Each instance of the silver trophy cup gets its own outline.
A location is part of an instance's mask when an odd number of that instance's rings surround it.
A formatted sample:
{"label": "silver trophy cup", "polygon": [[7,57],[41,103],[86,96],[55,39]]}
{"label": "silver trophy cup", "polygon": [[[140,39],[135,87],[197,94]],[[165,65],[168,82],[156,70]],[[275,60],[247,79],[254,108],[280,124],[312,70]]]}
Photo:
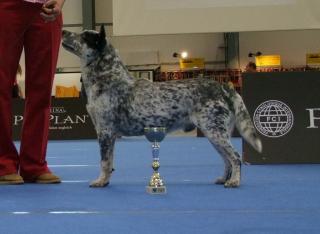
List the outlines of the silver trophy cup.
{"label": "silver trophy cup", "polygon": [[165,194],[166,192],[166,188],[162,179],[159,172],[158,171],[160,166],[159,157],[160,143],[164,138],[166,134],[166,129],[163,127],[146,127],[144,130],[147,140],[152,143],[152,149],[153,163],[152,161],[153,174],[150,179],[149,184],[150,185],[146,186],[146,191],[151,194]]}

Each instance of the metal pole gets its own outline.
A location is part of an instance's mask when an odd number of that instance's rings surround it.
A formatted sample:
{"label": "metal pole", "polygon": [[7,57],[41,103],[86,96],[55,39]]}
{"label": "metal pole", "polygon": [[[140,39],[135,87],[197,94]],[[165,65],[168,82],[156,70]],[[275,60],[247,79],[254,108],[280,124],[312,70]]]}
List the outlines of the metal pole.
{"label": "metal pole", "polygon": [[95,30],[95,0],[82,0],[82,7],[83,25],[83,29],[86,30]]}
{"label": "metal pole", "polygon": [[232,33],[226,33],[224,34],[225,40],[225,44],[226,46],[225,51],[225,55],[226,67],[230,69],[238,69],[240,68],[239,49],[239,34],[238,32],[234,32]]}

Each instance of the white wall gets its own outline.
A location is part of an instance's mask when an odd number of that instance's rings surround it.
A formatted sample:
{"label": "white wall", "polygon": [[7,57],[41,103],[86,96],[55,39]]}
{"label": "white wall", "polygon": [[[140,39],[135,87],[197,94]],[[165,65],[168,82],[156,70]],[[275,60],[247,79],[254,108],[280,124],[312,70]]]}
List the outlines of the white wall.
{"label": "white wall", "polygon": [[[224,59],[224,53],[223,49],[219,49],[219,46],[223,45],[223,33],[210,33],[206,34],[188,34],[166,35],[136,36],[121,36],[113,37],[112,41],[115,47],[119,49],[120,55],[127,64],[138,64],[143,61],[140,55],[144,53],[148,54],[157,52],[159,63],[170,63],[178,61],[172,57],[172,52],[179,52],[183,50],[189,51],[191,57],[204,57],[206,61],[218,61]],[[306,53],[320,53],[320,30],[283,30],[281,31],[247,32],[240,32],[239,37],[240,68],[244,69],[246,64],[250,61],[254,61],[254,58],[248,58],[248,53],[260,51],[265,55],[272,54],[280,54],[283,67],[306,66]],[[174,66],[163,66],[163,70],[171,70],[178,69],[178,65]],[[153,62],[153,59],[148,60]]]}
{"label": "white wall", "polygon": [[133,0],[113,0],[113,15],[114,31],[115,35],[140,35],[163,34],[190,33],[227,32],[234,32],[266,30],[305,29],[320,29],[320,0]]}
{"label": "white wall", "polygon": [[[78,0],[66,0],[63,9],[63,13],[64,23],[65,25],[76,24],[81,25],[83,20],[82,17],[82,1]],[[80,65],[79,59],[67,52],[61,47],[58,62],[57,67],[79,67]],[[65,27],[64,29],[73,31],[78,32],[82,31],[82,27]]]}
{"label": "white wall", "polygon": [[[139,36],[114,36],[112,39],[114,46],[118,49],[123,60],[128,64],[152,63],[156,60],[160,63],[173,63],[178,61],[172,57],[172,52],[178,52],[185,49],[189,51],[191,56],[196,57],[204,57],[206,61],[218,61],[224,59],[223,49],[218,49],[219,46],[223,44],[223,33],[204,33],[196,34],[159,35]],[[305,53],[320,52],[320,43],[317,38],[320,36],[320,29],[313,30],[299,30],[262,31],[240,32],[240,65],[243,69],[249,60],[248,55],[249,52],[253,52],[260,51],[264,54],[280,54],[284,66],[296,66],[305,65]],[[96,17],[98,23],[111,23],[113,14],[112,8],[114,7],[111,0],[96,0]],[[319,21],[319,16],[312,13],[318,11],[320,8],[314,7],[320,4],[320,0],[302,1],[298,0],[299,4],[307,3],[311,8],[307,11],[309,16],[313,17]],[[231,2],[237,2],[233,0],[211,1],[211,4],[227,4]],[[257,21],[258,18],[251,14],[249,14],[248,22]],[[198,1],[192,1],[188,0],[189,8],[193,5],[201,3]],[[163,66],[164,70],[169,69],[177,69],[179,66]],[[166,1],[156,1],[152,0],[153,4],[163,5]],[[267,1],[250,0],[249,2],[264,5],[261,3]],[[108,31],[109,37],[113,32],[113,28],[109,26]],[[279,4],[287,1],[272,1]],[[231,21],[235,24],[239,23],[236,19]],[[188,4],[184,3],[183,8],[188,8]],[[245,1],[238,1],[237,6]],[[178,1],[165,0],[173,3]],[[220,24],[220,21],[212,24]],[[284,22],[280,19],[279,24]],[[117,4],[122,4],[117,0]],[[166,4],[167,9],[169,4]],[[125,9],[128,9],[128,5]]]}
{"label": "white wall", "polygon": [[82,1],[78,0],[66,0],[63,9],[63,13],[64,23],[67,24],[82,24]]}
{"label": "white wall", "polygon": [[294,30],[292,31],[279,31],[257,32],[244,32],[240,33],[240,64],[243,69],[248,61],[254,61],[253,59],[248,58],[248,53],[251,52],[256,53],[254,52],[261,51],[264,55],[271,54],[281,54],[282,65],[285,67],[300,66],[306,64],[306,53],[320,53],[320,42],[318,38],[320,38],[320,30]]}
{"label": "white wall", "polygon": [[[174,52],[188,51],[190,57],[203,57],[207,61],[218,61],[224,60],[224,50],[218,47],[223,45],[223,33],[211,33],[209,34],[189,34],[167,35],[136,36],[121,36],[112,38],[113,45],[118,49],[121,57],[122,57],[126,64],[131,65],[143,64],[143,62],[148,63],[153,63],[157,62],[158,64],[169,63],[177,63],[178,59],[172,56]],[[164,65],[161,67],[165,70],[174,70],[178,68],[178,65]],[[144,61],[144,56],[149,56],[150,60],[148,61]]]}
{"label": "white wall", "polygon": [[[223,33],[192,33],[190,34],[153,35],[145,36],[115,36],[111,38],[112,43],[119,51],[120,55],[126,63],[130,65],[154,63],[175,63],[179,61],[172,57],[173,52],[180,52],[187,49],[191,57],[203,57],[207,61],[220,61],[224,59],[224,51],[218,47],[223,45]],[[244,68],[247,62],[251,60],[247,56],[249,52],[253,52],[260,51],[264,54],[280,54],[284,66],[296,66],[305,65],[305,53],[320,52],[320,30],[293,30],[291,31],[240,32],[240,62],[241,68]],[[67,0],[64,9],[64,24],[81,24],[82,18],[82,8],[79,0]],[[112,23],[112,0],[96,0],[96,19],[97,23]],[[58,63],[58,67],[62,67],[73,70],[79,69],[80,63],[78,58],[61,48]],[[66,84],[70,84],[70,79],[74,79],[74,84],[79,85],[77,75],[68,77]],[[164,70],[174,70],[179,67],[176,65],[163,65]],[[109,39],[113,33],[113,27],[107,26],[107,32]],[[80,27],[67,28],[73,31],[82,31]],[[23,70],[24,72],[24,59],[22,59]],[[59,83],[63,80],[60,76]],[[24,80],[24,76],[19,79]]]}
{"label": "white wall", "polygon": [[112,23],[113,21],[113,7],[112,0],[95,0],[96,12],[95,11],[96,17],[96,23]]}
{"label": "white wall", "polygon": [[[113,27],[108,26],[107,28],[107,35],[115,47],[118,50],[121,57],[127,65],[160,64],[164,64],[161,69],[168,70],[174,70],[178,69],[179,65],[169,65],[172,63],[177,63],[179,59],[171,57],[174,52],[180,52],[184,50],[188,50],[190,57],[203,57],[207,61],[220,61],[224,60],[224,50],[218,47],[223,45],[223,33],[207,33],[197,34],[163,35],[137,36],[113,36]],[[96,23],[113,23],[113,0],[96,0]]]}

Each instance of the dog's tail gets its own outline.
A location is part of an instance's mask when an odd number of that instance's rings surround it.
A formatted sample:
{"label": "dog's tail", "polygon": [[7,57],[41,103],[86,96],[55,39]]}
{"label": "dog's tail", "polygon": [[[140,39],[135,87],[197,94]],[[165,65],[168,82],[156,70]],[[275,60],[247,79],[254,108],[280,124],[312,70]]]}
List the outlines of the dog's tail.
{"label": "dog's tail", "polygon": [[235,116],[235,123],[236,127],[243,138],[256,150],[261,153],[262,151],[262,145],[261,141],[258,136],[251,120],[250,116],[241,96],[233,89],[228,87],[224,87],[225,92],[229,92],[229,97],[232,101],[231,108],[233,108]]}

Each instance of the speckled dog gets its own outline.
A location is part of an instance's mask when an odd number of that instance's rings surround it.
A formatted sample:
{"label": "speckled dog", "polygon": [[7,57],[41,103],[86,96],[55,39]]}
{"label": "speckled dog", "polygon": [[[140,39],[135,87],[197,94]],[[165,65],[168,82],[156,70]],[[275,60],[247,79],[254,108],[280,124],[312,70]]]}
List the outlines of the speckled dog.
{"label": "speckled dog", "polygon": [[239,155],[230,143],[230,134],[235,124],[241,134],[257,151],[261,152],[262,148],[261,142],[257,136],[245,106],[240,96],[226,85],[222,85],[212,80],[203,78],[162,82],[151,82],[147,80],[135,79],[130,75],[126,67],[120,59],[115,49],[106,38],[104,27],[102,25],[100,32],[92,31],[85,31],[80,34],[72,33],[67,31],[63,31],[63,47],[72,53],[80,57],[82,65],[82,77],[88,99],[87,109],[95,127],[100,147],[101,159],[101,175],[89,185],[93,187],[100,187],[108,185],[113,167],[113,154],[115,141],[118,135],[131,136],[143,135],[145,127],[159,126],[166,127],[168,131],[183,129],[187,131],[197,127],[201,130],[220,154],[225,162],[225,168],[223,176],[217,179],[216,184],[222,184],[226,187],[238,187],[240,183],[241,160]]}

